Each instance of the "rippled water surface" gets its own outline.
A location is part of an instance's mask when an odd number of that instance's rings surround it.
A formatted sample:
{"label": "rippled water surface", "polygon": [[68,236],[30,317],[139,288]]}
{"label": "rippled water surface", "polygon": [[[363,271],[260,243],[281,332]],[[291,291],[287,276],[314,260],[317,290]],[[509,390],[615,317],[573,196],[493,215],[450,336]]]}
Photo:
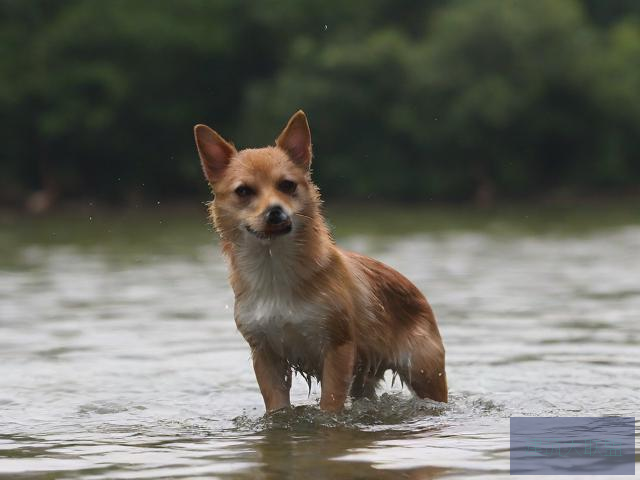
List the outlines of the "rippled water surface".
{"label": "rippled water surface", "polygon": [[454,228],[434,227],[418,213],[402,220],[402,227],[362,229],[347,218],[337,223],[336,234],[341,245],[374,256],[403,272],[424,291],[436,311],[447,350],[451,402],[447,405],[415,400],[389,377],[378,401],[359,401],[337,416],[322,414],[318,408],[319,388],[297,377],[292,392],[293,409],[265,418],[247,347],[232,320],[233,301],[224,263],[203,217],[155,214],[147,221],[120,221],[117,216],[4,221],[0,235],[0,476],[98,479],[159,478],[424,478],[445,477],[506,478],[509,474],[509,416],[636,416],[640,401],[640,223],[629,221],[613,225],[571,229],[562,220],[538,229],[511,225],[509,221],[461,222]]}

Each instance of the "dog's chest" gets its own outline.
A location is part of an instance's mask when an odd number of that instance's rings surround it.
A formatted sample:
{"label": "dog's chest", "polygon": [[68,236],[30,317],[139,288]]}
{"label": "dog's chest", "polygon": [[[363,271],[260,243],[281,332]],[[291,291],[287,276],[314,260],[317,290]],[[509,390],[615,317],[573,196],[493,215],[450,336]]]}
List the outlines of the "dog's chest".
{"label": "dog's chest", "polygon": [[245,338],[251,342],[259,344],[265,342],[273,351],[293,364],[308,370],[317,370],[326,336],[324,325],[328,310],[327,306],[304,299],[287,289],[269,285],[257,285],[236,301],[235,316],[238,328]]}
{"label": "dog's chest", "polygon": [[287,244],[277,243],[266,246],[253,242],[237,253],[236,266],[244,284],[243,293],[236,297],[235,318],[238,328],[248,342],[255,345],[268,345],[271,350],[308,373],[312,370],[319,371],[326,334],[325,324],[330,308],[327,303],[312,300],[323,297],[308,291],[300,291],[302,283],[299,260],[290,252]]}

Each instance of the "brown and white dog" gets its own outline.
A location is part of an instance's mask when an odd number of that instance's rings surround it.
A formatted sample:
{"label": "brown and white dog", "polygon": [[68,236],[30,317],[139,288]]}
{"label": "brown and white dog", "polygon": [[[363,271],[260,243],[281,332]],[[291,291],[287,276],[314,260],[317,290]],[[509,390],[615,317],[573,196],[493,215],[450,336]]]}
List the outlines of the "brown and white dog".
{"label": "brown and white dog", "polygon": [[365,256],[345,251],[336,246],[322,216],[319,192],[309,176],[312,153],[310,132],[305,114],[299,111],[293,115],[273,146],[237,151],[235,147],[206,125],[195,125],[195,138],[204,173],[214,192],[214,199],[210,204],[210,215],[220,236],[223,250],[230,263],[230,282],[235,294],[235,320],[239,330],[250,346],[255,374],[268,412],[288,406],[292,369],[321,382],[320,408],[329,411],[340,411],[349,393],[355,398],[375,396],[376,387],[387,369],[391,369],[420,397],[446,402],[448,397],[444,348],[432,310],[424,296],[408,279],[384,264]]}

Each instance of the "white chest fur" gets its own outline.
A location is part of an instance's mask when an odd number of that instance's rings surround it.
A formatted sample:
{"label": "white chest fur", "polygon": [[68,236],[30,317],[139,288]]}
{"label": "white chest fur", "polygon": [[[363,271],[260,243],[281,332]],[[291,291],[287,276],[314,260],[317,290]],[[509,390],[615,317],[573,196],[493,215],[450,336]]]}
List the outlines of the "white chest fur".
{"label": "white chest fur", "polygon": [[236,322],[242,334],[258,343],[265,342],[277,354],[297,365],[316,365],[321,355],[326,333],[323,326],[329,309],[326,303],[318,303],[306,299],[315,295],[300,295],[299,290],[302,275],[301,268],[287,243],[271,242],[267,244],[260,242],[253,242],[238,253],[237,264],[244,281],[249,285],[244,294],[236,300],[235,311]]}

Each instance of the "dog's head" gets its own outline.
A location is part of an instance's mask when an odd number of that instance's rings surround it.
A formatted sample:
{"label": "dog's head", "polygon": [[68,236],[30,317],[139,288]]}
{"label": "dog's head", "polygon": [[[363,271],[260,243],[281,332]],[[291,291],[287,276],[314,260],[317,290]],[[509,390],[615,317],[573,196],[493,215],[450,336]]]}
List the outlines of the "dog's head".
{"label": "dog's head", "polygon": [[309,178],[312,155],[310,131],[304,112],[299,111],[293,115],[273,146],[239,151],[217,133],[205,125],[196,125],[194,129],[196,144],[205,176],[215,193],[211,211],[216,227],[224,238],[230,240],[251,236],[265,241],[286,235],[300,227],[312,215],[319,200],[317,190]]}

